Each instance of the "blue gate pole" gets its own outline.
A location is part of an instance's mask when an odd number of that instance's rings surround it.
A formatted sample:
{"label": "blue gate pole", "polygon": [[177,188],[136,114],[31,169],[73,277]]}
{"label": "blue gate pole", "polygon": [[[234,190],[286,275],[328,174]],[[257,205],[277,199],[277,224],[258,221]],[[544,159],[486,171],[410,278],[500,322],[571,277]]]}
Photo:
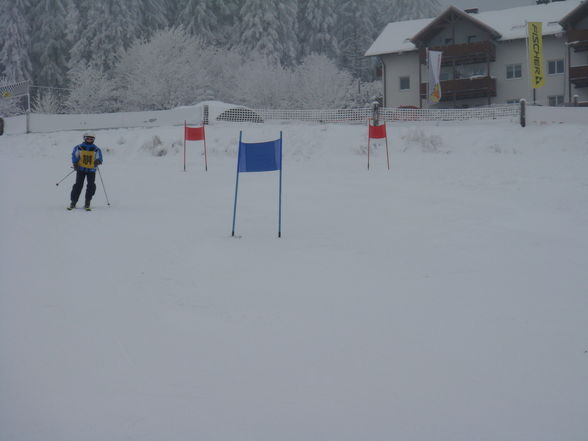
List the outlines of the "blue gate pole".
{"label": "blue gate pole", "polygon": [[282,147],[283,143],[282,138],[282,131],[280,131],[280,162],[279,183],[279,219],[278,236],[280,239],[281,235],[281,218],[282,196]]}
{"label": "blue gate pole", "polygon": [[232,228],[232,237],[236,236],[235,235],[235,225],[236,217],[237,197],[238,189],[239,177],[240,161],[241,157],[240,153],[241,149],[242,137],[242,131],[240,131],[239,145],[238,152],[237,170],[236,179],[236,186],[235,190],[234,207],[233,217]]}

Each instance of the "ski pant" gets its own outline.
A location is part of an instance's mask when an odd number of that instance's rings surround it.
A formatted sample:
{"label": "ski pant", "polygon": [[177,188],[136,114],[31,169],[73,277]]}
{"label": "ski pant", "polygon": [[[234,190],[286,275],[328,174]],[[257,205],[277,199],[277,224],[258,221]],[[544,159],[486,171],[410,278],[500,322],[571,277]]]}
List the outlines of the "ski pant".
{"label": "ski pant", "polygon": [[85,178],[87,181],[85,197],[85,204],[89,205],[92,198],[96,190],[96,186],[95,182],[96,172],[91,172],[77,170],[76,179],[75,183],[72,188],[71,195],[71,203],[76,204],[78,200],[82,190]]}

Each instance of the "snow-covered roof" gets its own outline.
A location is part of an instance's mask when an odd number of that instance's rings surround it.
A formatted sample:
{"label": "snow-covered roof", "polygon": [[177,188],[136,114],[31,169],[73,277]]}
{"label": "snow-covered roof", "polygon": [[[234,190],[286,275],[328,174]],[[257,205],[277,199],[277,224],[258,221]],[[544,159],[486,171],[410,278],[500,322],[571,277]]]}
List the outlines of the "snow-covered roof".
{"label": "snow-covered roof", "polygon": [[588,1],[585,0],[582,4],[577,7],[560,20],[560,24],[565,28],[567,28],[574,25],[584,17],[588,14]]}
{"label": "snow-covered roof", "polygon": [[[479,21],[492,28],[501,35],[498,41],[526,38],[526,21],[543,22],[543,35],[552,35],[563,31],[559,21],[582,3],[582,0],[568,0],[546,4],[526,6],[495,11],[483,12],[471,15],[475,20]],[[364,56],[373,56],[391,53],[398,53],[416,50],[416,46],[411,42],[412,38],[432,22],[434,18],[413,20],[389,23],[367,51]]]}

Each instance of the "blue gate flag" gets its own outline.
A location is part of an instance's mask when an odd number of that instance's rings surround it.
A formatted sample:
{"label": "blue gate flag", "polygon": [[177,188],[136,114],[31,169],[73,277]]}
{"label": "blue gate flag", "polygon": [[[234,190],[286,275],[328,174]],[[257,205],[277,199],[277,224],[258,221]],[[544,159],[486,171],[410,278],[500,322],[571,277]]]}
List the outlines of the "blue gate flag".
{"label": "blue gate flag", "polygon": [[240,132],[237,171],[235,191],[233,219],[232,236],[235,236],[235,227],[238,189],[239,185],[239,173],[244,172],[259,172],[279,170],[279,199],[278,222],[278,237],[281,237],[281,211],[282,189],[282,132],[280,132],[280,138],[276,140],[257,143],[242,143],[242,132]]}
{"label": "blue gate flag", "polygon": [[244,143],[240,141],[238,162],[239,166],[239,172],[254,172],[273,171],[281,169],[281,154],[282,152],[281,139],[258,143]]}

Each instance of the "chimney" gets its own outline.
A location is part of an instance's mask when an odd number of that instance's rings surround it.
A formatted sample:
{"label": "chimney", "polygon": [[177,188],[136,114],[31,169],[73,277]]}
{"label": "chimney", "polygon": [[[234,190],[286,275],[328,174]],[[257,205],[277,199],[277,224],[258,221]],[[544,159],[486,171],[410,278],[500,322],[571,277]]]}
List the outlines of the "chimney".
{"label": "chimney", "polygon": [[470,9],[465,9],[464,11],[469,14],[477,14],[479,13],[479,9],[477,8],[468,8]]}

